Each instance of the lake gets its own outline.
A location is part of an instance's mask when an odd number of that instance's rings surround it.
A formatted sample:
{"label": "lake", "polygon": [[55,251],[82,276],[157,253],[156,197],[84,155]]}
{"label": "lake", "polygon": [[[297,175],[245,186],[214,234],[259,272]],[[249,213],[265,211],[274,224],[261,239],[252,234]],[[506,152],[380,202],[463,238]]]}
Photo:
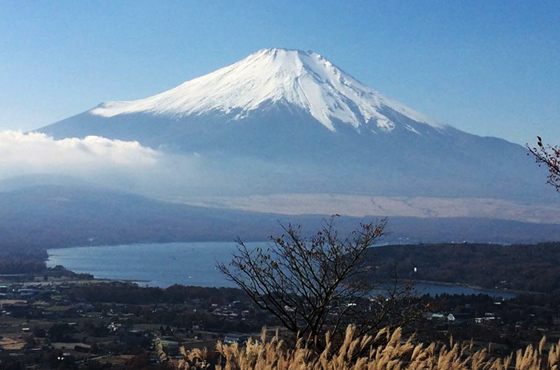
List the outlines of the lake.
{"label": "lake", "polygon": [[[231,287],[236,286],[226,279],[216,267],[217,262],[227,263],[231,260],[232,254],[236,249],[236,242],[204,242],[200,243],[131,244],[127,245],[64,248],[48,250],[47,267],[61,265],[77,273],[91,273],[97,278],[138,281],[139,285],[165,287],[177,284],[210,287]],[[249,247],[252,243],[246,243]]]}
{"label": "lake", "polygon": [[[200,242],[194,243],[136,244],[112,246],[81,247],[52,249],[47,250],[49,257],[47,261],[47,267],[53,267],[59,264],[74,272],[92,274],[97,278],[103,278],[117,280],[129,280],[136,281],[141,286],[155,286],[164,288],[176,284],[209,287],[236,287],[215,267],[218,262],[229,263],[236,248],[236,242]],[[466,286],[418,283],[415,288],[421,294],[427,293],[432,295],[445,293],[452,294],[476,294],[480,293],[511,298],[515,294],[475,289]],[[246,243],[248,247],[265,244],[263,243]]]}

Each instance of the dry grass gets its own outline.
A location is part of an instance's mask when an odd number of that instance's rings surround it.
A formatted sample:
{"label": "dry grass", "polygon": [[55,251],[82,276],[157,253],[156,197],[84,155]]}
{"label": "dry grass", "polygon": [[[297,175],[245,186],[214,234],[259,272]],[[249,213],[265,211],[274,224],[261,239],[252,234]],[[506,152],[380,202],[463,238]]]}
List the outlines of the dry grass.
{"label": "dry grass", "polygon": [[19,335],[12,335],[8,336],[4,335],[0,340],[0,349],[2,350],[13,351],[21,351],[25,345],[25,340]]}
{"label": "dry grass", "polygon": [[[222,359],[215,370],[422,370],[538,370],[559,370],[560,342],[548,346],[544,337],[537,348],[531,345],[505,358],[490,357],[488,349],[473,351],[472,344],[460,344],[451,342],[445,345],[415,343],[414,338],[403,339],[400,328],[391,332],[386,329],[382,330],[375,336],[355,337],[353,327],[348,327],[343,345],[337,351],[332,351],[330,339],[326,337],[327,347],[322,353],[317,353],[307,347],[302,340],[298,341],[294,348],[287,348],[277,335],[267,341],[264,329],[259,341],[250,340],[244,347],[235,344],[227,345],[219,342],[216,349]],[[192,370],[209,368],[206,350],[195,349],[191,351],[183,350],[183,360],[178,368]]]}

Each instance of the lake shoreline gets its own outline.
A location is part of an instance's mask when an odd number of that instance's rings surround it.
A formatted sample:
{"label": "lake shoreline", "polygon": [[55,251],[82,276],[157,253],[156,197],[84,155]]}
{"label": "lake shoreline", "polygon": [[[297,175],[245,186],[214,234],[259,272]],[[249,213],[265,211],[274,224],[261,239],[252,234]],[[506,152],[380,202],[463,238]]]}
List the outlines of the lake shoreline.
{"label": "lake shoreline", "polygon": [[[48,249],[47,266],[61,265],[68,269],[77,273],[85,273],[93,275],[95,279],[102,279],[135,283],[139,286],[166,288],[176,284],[187,286],[238,288],[235,284],[228,280],[216,267],[217,263],[229,263],[237,245],[233,242],[200,242],[196,243],[130,244],[132,245],[79,247]],[[514,297],[517,292],[486,289],[478,287],[445,282],[427,281],[413,281],[420,286],[419,294],[426,292],[432,295],[445,293],[452,294],[486,294],[494,296]],[[246,244],[258,246],[263,243],[256,242]]]}

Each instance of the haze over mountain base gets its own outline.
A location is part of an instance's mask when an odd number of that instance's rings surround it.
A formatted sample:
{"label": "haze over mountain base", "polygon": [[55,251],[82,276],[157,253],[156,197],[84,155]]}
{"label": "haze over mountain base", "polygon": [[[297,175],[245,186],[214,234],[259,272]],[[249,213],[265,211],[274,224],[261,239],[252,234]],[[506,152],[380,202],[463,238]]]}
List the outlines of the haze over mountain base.
{"label": "haze over mountain base", "polygon": [[[266,241],[272,235],[282,235],[281,224],[302,224],[304,233],[312,233],[320,229],[331,214],[288,214],[255,212],[209,207],[202,207],[164,202],[124,193],[80,186],[32,186],[22,189],[0,193],[0,233],[4,247],[51,248],[94,245],[114,245],[136,243],[156,243],[198,241],[234,241],[238,236],[247,241]],[[525,222],[479,217],[412,217],[390,216],[387,228],[388,234],[381,242],[391,244],[408,243],[453,242],[531,243],[560,240],[560,228],[558,224]],[[380,216],[354,217],[342,216],[336,220],[337,229],[344,234],[356,229],[360,222],[378,221]]]}

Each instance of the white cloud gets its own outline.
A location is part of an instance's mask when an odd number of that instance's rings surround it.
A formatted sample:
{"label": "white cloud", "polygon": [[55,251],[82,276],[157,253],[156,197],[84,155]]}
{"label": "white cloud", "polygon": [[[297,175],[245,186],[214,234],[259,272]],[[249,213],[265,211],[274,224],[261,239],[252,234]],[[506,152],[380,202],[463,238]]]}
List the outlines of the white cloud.
{"label": "white cloud", "polygon": [[25,177],[31,175],[71,176],[75,178],[98,184],[115,183],[120,183],[127,178],[152,170],[157,167],[163,156],[160,152],[142,146],[137,142],[118,141],[95,136],[89,136],[83,139],[72,138],[56,140],[51,137],[41,133],[25,133],[14,131],[0,131],[0,180],[5,180],[16,177]]}
{"label": "white cloud", "polygon": [[20,170],[24,172],[31,170],[46,171],[56,168],[77,169],[86,164],[95,167],[140,167],[153,166],[161,156],[157,151],[142,146],[137,142],[130,142],[118,140],[112,140],[95,136],[89,136],[83,139],[73,138],[58,140],[41,133],[25,133],[14,131],[2,131],[0,135],[0,166],[21,166]]}
{"label": "white cloud", "polygon": [[12,189],[19,186],[30,184],[37,185],[46,181],[50,184],[64,184],[68,181],[74,181],[158,197],[181,197],[201,192],[205,193],[225,184],[232,186],[231,179],[225,180],[221,175],[222,168],[232,167],[220,161],[216,162],[211,161],[198,154],[172,154],[146,147],[134,141],[114,140],[96,136],[90,136],[83,138],[67,138],[58,140],[41,133],[24,133],[16,131],[0,131],[0,190]]}

